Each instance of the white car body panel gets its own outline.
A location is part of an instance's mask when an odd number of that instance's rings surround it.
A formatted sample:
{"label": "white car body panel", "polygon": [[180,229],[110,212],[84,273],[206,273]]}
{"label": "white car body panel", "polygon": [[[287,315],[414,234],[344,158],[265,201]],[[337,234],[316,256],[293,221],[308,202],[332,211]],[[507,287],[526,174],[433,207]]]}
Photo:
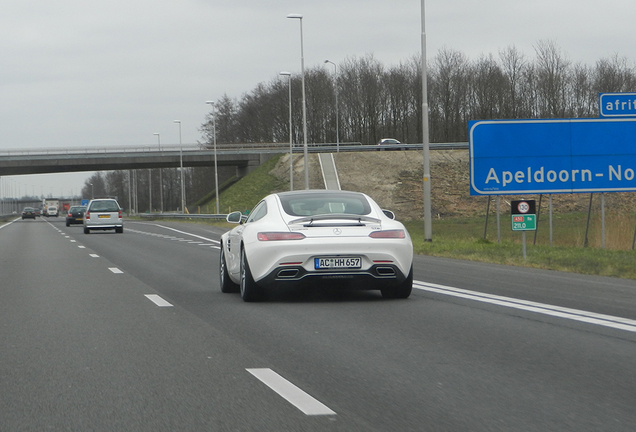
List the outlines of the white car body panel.
{"label": "white car body panel", "polygon": [[[325,217],[316,215],[313,222],[311,216],[290,215],[285,212],[279,196],[275,194],[265,197],[259,205],[264,202],[267,207],[267,214],[258,220],[246,222],[223,234],[222,240],[229,277],[234,283],[239,284],[241,275],[240,262],[241,247],[244,249],[253,279],[258,284],[272,284],[273,275],[288,267],[300,270],[300,274],[309,277],[326,274],[334,278],[369,276],[369,269],[383,267],[387,273],[386,280],[404,279],[411,270],[413,258],[413,247],[408,232],[401,223],[386,216],[378,205],[365,194],[355,193],[364,197],[369,202],[370,212],[362,216],[348,214],[341,217],[330,215]],[[315,270],[314,259],[323,257],[361,257],[361,265],[359,269],[330,270]],[[259,241],[256,236],[262,232],[288,232],[301,233],[306,237],[300,240]],[[370,238],[372,231],[403,230],[405,238]],[[296,193],[323,193],[331,191],[300,191]],[[388,277],[389,269],[396,270],[393,278]],[[284,282],[285,277],[280,277],[275,283]],[[382,275],[375,277],[383,280]]]}

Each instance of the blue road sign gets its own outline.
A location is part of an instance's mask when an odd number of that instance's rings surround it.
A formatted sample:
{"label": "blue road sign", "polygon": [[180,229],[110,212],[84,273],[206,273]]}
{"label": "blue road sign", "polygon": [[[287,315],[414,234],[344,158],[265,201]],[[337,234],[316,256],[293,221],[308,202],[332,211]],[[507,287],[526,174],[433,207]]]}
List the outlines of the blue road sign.
{"label": "blue road sign", "polygon": [[579,193],[636,191],[636,119],[627,118],[617,119],[569,119],[490,121],[469,121],[470,179],[471,195],[501,195],[551,193]]}
{"label": "blue road sign", "polygon": [[599,93],[599,115],[602,117],[636,117],[636,93]]}
{"label": "blue road sign", "polygon": [[89,200],[87,199],[82,199],[81,202],[81,206],[87,206],[89,202]]}

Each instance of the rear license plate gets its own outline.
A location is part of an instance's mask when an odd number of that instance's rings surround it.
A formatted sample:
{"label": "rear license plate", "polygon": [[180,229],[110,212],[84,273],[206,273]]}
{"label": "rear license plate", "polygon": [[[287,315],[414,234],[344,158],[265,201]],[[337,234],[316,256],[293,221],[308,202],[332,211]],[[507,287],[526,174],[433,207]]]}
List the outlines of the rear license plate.
{"label": "rear license plate", "polygon": [[315,258],[314,263],[315,269],[356,269],[361,268],[361,257],[326,257],[324,258]]}
{"label": "rear license plate", "polygon": [[99,218],[110,218],[110,215],[99,215]]}

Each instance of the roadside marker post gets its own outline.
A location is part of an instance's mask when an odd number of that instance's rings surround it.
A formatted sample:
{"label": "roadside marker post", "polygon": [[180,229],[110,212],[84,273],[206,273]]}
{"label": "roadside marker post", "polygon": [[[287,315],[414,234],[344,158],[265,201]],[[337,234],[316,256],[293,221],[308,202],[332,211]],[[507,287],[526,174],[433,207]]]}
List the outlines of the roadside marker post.
{"label": "roadside marker post", "polygon": [[511,201],[511,209],[512,231],[522,231],[523,259],[527,260],[526,245],[526,231],[536,231],[536,205],[535,200],[521,200],[517,201]]}

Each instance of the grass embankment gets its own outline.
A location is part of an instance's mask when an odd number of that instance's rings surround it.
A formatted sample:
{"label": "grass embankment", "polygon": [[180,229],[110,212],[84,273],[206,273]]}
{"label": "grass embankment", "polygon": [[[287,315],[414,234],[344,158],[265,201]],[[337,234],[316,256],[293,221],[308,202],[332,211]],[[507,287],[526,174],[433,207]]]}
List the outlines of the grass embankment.
{"label": "grass embankment", "polygon": [[[630,250],[636,222],[632,215],[607,215],[605,223],[605,248],[602,248],[601,223],[599,215],[593,215],[588,231],[588,246],[584,248],[587,215],[578,213],[553,216],[553,245],[550,247],[548,215],[541,215],[535,244],[533,231],[526,232],[527,258],[522,257],[522,232],[512,232],[509,214],[501,214],[500,233],[500,242],[497,241],[496,217],[490,217],[486,239],[484,237],[485,218],[467,218],[439,219],[433,221],[433,242],[425,242],[423,221],[407,221],[405,224],[413,239],[415,253],[427,255],[519,266],[565,271],[578,273],[636,279],[636,252]],[[269,173],[278,161],[279,157],[274,157],[220,194],[220,209],[222,213],[238,210],[243,211],[250,210],[263,197],[273,191],[286,190],[288,186]],[[215,205],[213,201],[209,206]]]}
{"label": "grass embankment", "polygon": [[409,221],[405,224],[413,239],[415,252],[419,254],[502,264],[572,272],[586,274],[636,279],[636,252],[630,250],[634,226],[627,229],[625,224],[616,223],[617,219],[623,221],[627,218],[611,218],[611,222],[606,219],[606,234],[605,249],[602,248],[600,221],[595,219],[591,222],[588,237],[588,246],[584,247],[586,221],[588,215],[578,213],[553,217],[553,245],[550,247],[548,223],[547,219],[540,224],[536,242],[532,231],[526,231],[526,261],[523,257],[522,238],[521,232],[512,232],[509,215],[502,216],[501,227],[501,242],[497,241],[496,223],[492,221],[489,225],[486,240],[484,237],[485,218],[440,220],[433,222],[433,242],[425,242],[423,221]]}

